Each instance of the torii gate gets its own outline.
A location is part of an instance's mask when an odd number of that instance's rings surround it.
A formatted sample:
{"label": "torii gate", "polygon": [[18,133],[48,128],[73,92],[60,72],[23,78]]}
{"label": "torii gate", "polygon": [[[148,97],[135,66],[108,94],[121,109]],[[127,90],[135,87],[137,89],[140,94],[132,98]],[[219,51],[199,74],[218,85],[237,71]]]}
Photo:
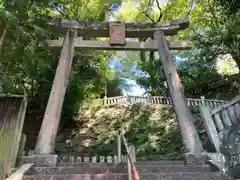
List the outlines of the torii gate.
{"label": "torii gate", "polygon": [[[50,154],[54,153],[55,145],[55,141],[59,124],[61,113],[63,103],[73,60],[73,53],[75,48],[99,50],[113,50],[158,51],[164,70],[177,118],[185,148],[187,153],[200,153],[203,149],[195,127],[193,117],[188,108],[184,94],[181,85],[180,79],[170,53],[170,50],[183,50],[191,48],[190,42],[180,41],[172,41],[168,42],[165,38],[165,36],[171,36],[177,34],[178,31],[186,29],[189,25],[189,18],[184,18],[168,22],[153,24],[138,24],[128,23],[126,24],[110,22],[92,22],[64,20],[60,22],[53,22],[49,24],[56,32],[62,33],[66,33],[65,39],[51,40],[46,41],[50,47],[62,47],[59,61],[53,83],[50,95],[36,146],[36,154]],[[142,42],[136,42],[126,41],[125,38],[148,38],[154,36],[153,40]],[[81,37],[110,37],[110,41],[84,40]]]}

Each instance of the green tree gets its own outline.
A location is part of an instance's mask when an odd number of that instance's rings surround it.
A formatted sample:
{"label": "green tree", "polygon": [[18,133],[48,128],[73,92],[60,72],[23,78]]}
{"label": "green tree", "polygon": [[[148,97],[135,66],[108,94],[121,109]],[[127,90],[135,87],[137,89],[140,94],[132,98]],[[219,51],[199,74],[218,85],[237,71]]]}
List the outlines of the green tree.
{"label": "green tree", "polygon": [[[20,2],[4,1],[0,1],[0,31],[1,41],[0,45],[2,45],[0,57],[0,81],[1,93],[27,94],[29,103],[27,113],[26,122],[35,126],[41,122],[49,95],[59,56],[59,51],[54,51],[48,47],[43,46],[46,39],[55,39],[59,36],[53,32],[48,28],[47,23],[52,20],[57,19],[63,19],[68,18],[80,20],[97,20],[104,21],[107,10],[110,3],[116,3],[121,1],[101,1],[97,0],[83,1],[51,1],[30,1],[26,0]],[[107,64],[102,63],[107,55],[105,52],[77,51],[75,57],[71,75],[71,79],[68,87],[62,114],[62,125],[72,125],[71,121],[77,115],[79,107],[85,99],[93,97],[99,97],[104,93],[103,84],[103,80],[106,76],[102,76],[102,70],[105,69]],[[32,133],[32,129],[27,132],[28,135]],[[5,36],[1,36],[5,33],[2,31],[6,31]],[[115,80],[115,86],[117,81]]]}
{"label": "green tree", "polygon": [[[188,51],[178,52],[173,52],[173,55],[185,59],[178,67],[183,83],[185,91],[188,96],[198,96],[205,95],[208,97],[216,97],[218,93],[217,94],[216,88],[222,88],[224,92],[227,89],[231,89],[232,94],[236,93],[233,80],[225,81],[226,77],[219,75],[216,70],[216,60],[219,55],[231,54],[239,68],[238,58],[239,58],[239,18],[238,2],[233,1],[229,1],[229,3],[224,3],[220,0],[212,1],[194,1],[178,0],[163,4],[159,4],[155,1],[151,0],[141,1],[138,10],[133,6],[134,2],[126,1],[124,5],[126,8],[119,16],[119,18],[125,21],[133,21],[135,20],[143,22],[157,22],[161,16],[160,21],[167,21],[183,17],[189,14],[190,20],[190,26],[188,29],[178,33],[175,37],[171,37],[168,39],[183,39],[192,40],[194,44],[193,50]],[[165,78],[161,70],[162,69],[161,64],[156,64],[156,60],[148,60],[150,55],[141,55],[141,61],[135,61],[139,68],[148,74],[150,76],[138,78],[138,83],[146,88],[161,92],[164,92],[166,89],[164,85]],[[134,59],[129,57],[128,55],[129,61]],[[139,55],[134,57],[139,59]],[[208,83],[208,87],[203,85]],[[213,86],[209,84],[216,84]]]}

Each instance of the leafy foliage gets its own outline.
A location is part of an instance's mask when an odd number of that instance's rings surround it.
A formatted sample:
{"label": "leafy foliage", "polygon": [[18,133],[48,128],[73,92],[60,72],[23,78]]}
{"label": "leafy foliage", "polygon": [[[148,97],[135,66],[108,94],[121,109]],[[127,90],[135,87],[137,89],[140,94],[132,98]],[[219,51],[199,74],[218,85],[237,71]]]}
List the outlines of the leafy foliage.
{"label": "leafy foliage", "polygon": [[[231,54],[239,69],[239,48],[239,18],[238,3],[234,4],[234,2],[224,3],[220,0],[212,1],[192,1],[178,0],[164,4],[161,4],[161,7],[155,8],[155,11],[147,12],[144,10],[149,6],[149,10],[158,5],[153,6],[154,1],[148,1],[144,1],[139,5],[140,9],[135,9],[130,4],[124,5],[129,8],[121,14],[120,18],[126,21],[131,21],[132,19],[136,19],[142,22],[152,21],[157,22],[156,18],[159,14],[162,14],[161,22],[183,17],[189,14],[191,23],[188,29],[169,39],[191,39],[194,44],[194,49],[189,51],[179,52],[173,52],[174,56],[177,57],[176,62],[185,92],[188,97],[198,97],[203,95],[212,98],[226,98],[226,91],[228,99],[233,98],[237,92],[238,94],[237,86],[235,86],[237,78],[227,77],[219,74],[216,69],[216,61],[220,55]],[[167,95],[167,89],[165,83],[166,79],[165,79],[162,67],[157,57],[153,60],[151,60],[149,54],[144,54],[132,53],[132,55],[128,54],[122,61],[126,62],[127,60],[135,62],[135,65],[147,75],[143,76],[137,77],[130,73],[129,77],[136,79],[138,83],[153,95]]]}
{"label": "leafy foliage", "polygon": [[237,0],[223,1],[225,0],[215,0],[215,3],[216,5],[221,7],[223,11],[227,13],[227,15],[231,16],[232,15],[236,15],[238,14],[239,16],[240,8],[240,2]]}
{"label": "leafy foliage", "polygon": [[[240,67],[239,43],[240,39],[239,5],[238,0],[226,1],[221,0],[199,1],[195,0],[191,1],[184,0],[168,1],[164,4],[159,4],[159,0],[144,0],[140,1],[120,0],[58,0],[54,1],[46,0],[38,1],[34,0],[6,1],[1,0],[0,6],[0,93],[27,94],[29,103],[26,124],[39,127],[35,130],[25,128],[26,133],[31,137],[38,131],[48,98],[59,57],[59,51],[55,51],[44,46],[44,40],[58,38],[59,35],[49,29],[47,23],[54,19],[96,20],[104,22],[109,14],[114,15],[116,19],[128,22],[152,22],[167,21],[189,15],[191,22],[190,28],[169,39],[191,39],[194,43],[194,50],[186,52],[173,52],[177,56],[185,60],[180,63],[176,61],[185,91],[187,96],[196,97],[203,95],[207,97],[221,97],[220,92],[226,96],[226,92],[230,92],[229,98],[238,91],[233,82],[240,77],[234,79],[219,75],[215,69],[215,61],[218,55],[231,54],[238,67]],[[75,123],[73,121],[79,113],[79,109],[85,101],[106,96],[116,96],[121,94],[120,88],[129,88],[125,80],[127,78],[135,80],[153,95],[168,95],[165,79],[160,61],[156,55],[154,59],[150,54],[128,53],[121,61],[123,67],[121,72],[109,68],[112,52],[76,51],[71,76],[62,112],[61,131],[66,127],[74,127]],[[143,124],[149,123],[145,116],[140,123],[142,127],[138,131],[139,138],[132,134],[128,135],[138,142],[145,138],[141,136],[142,131],[147,132],[148,125],[143,128]],[[112,3],[123,8],[119,13],[109,10]],[[174,150],[182,145],[177,140],[173,140],[177,145],[173,147]],[[167,148],[163,148],[155,152],[164,154]],[[163,141],[169,143],[169,136]],[[135,69],[139,69],[144,73],[139,73]],[[31,145],[34,146],[34,140]]]}
{"label": "leafy foliage", "polygon": [[[172,108],[161,105],[147,105],[136,104],[132,105],[115,105],[105,106],[99,105],[83,106],[76,121],[74,132],[69,136],[69,129],[59,134],[56,150],[61,154],[69,154],[77,156],[88,155],[92,156],[99,155],[107,156],[108,155],[116,155],[117,151],[116,140],[117,129],[124,129],[126,133],[125,136],[130,144],[134,144],[136,148],[137,157],[145,157],[146,159],[154,157],[162,160],[169,159],[174,160],[182,158],[184,152],[184,148],[182,144],[180,132],[177,123],[175,114]],[[209,142],[198,108],[191,108],[193,114],[194,114],[201,139],[204,145],[204,149],[210,152],[215,151]],[[123,147],[123,152],[126,150]]]}
{"label": "leafy foliage", "polygon": [[220,0],[215,2],[215,7],[213,3],[208,3],[209,17],[206,21],[207,26],[199,30],[204,31],[203,34],[198,33],[194,35],[193,39],[202,59],[207,59],[210,61],[216,60],[218,55],[231,54],[236,63],[238,68],[240,69],[240,55],[239,50],[240,48],[239,43],[240,25],[239,16],[240,18],[239,10],[236,10],[240,3],[233,4],[233,2],[229,1],[223,5],[222,1]]}
{"label": "leafy foliage", "polygon": [[[176,135],[177,125],[174,114],[171,108],[164,107],[160,105],[145,106],[137,104],[135,105],[115,105],[106,107],[102,106],[96,106],[82,107],[79,116],[76,120],[75,132],[73,136],[68,136],[68,133],[60,133],[57,149],[61,154],[69,153],[77,155],[81,154],[100,155],[107,155],[116,153],[116,133],[118,128],[126,130],[126,136],[129,142],[137,146],[137,156],[155,155],[159,155],[161,159],[168,158],[176,159],[181,155],[183,148],[181,144],[181,139]],[[167,150],[170,153],[166,153]]]}
{"label": "leafy foliage", "polygon": [[[26,120],[26,124],[39,125],[41,122],[49,95],[59,56],[59,51],[55,51],[44,46],[45,39],[53,39],[59,36],[53,32],[48,28],[47,23],[52,20],[69,18],[81,20],[81,18],[92,20],[104,20],[110,3],[120,3],[120,1],[101,1],[97,0],[85,1],[53,1],[30,1],[26,0],[21,2],[3,1],[0,2],[1,26],[2,30],[7,30],[6,36],[2,39],[2,45],[0,57],[0,89],[1,93],[26,94],[29,102]],[[74,126],[71,120],[78,114],[79,108],[84,100],[88,98],[103,97],[106,83],[110,87],[114,86],[115,90],[111,88],[109,91],[113,95],[119,95],[120,92],[119,87],[122,82],[118,77],[111,79],[115,72],[109,69],[107,73],[104,73],[109,63],[105,58],[110,55],[105,52],[78,51],[75,56],[71,75],[71,79],[68,87],[63,109],[61,127]],[[31,141],[31,134],[35,134],[30,127],[28,131],[25,127],[25,132],[30,136]],[[35,142],[33,141],[30,146],[34,146]]]}

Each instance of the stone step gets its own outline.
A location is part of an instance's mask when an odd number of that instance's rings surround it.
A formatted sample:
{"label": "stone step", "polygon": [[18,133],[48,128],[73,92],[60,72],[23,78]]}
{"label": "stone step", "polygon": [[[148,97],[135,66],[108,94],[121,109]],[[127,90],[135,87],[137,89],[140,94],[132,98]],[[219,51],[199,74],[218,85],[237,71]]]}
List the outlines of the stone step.
{"label": "stone step", "polygon": [[[128,173],[128,166],[123,164],[121,165],[103,166],[95,164],[96,165],[88,164],[83,164],[81,165],[72,167],[66,166],[68,167],[61,166],[63,167],[34,167],[30,169],[27,173],[29,175],[36,175],[43,174],[47,175],[60,174],[82,174],[86,173],[93,174],[116,173]],[[142,166],[136,166],[138,172],[143,173],[161,173],[180,172],[211,172],[210,167],[206,165],[202,166],[179,165],[144,165]]]}
{"label": "stone step", "polygon": [[[136,166],[149,165],[184,165],[184,161],[138,161],[134,163]],[[78,166],[82,164],[97,164],[104,165],[102,164],[106,165],[109,164],[111,166],[116,163],[99,163],[101,162],[95,163],[67,163],[61,162],[57,164],[60,166]]]}
{"label": "stone step", "polygon": [[135,164],[138,165],[146,164],[150,164],[153,165],[151,164],[158,165],[156,164],[161,165],[184,165],[184,161],[136,161]]}
{"label": "stone step", "polygon": [[[182,173],[178,172],[180,173],[164,173],[160,174],[156,173],[146,173],[140,174],[140,179],[149,180],[233,180],[233,179],[222,174],[218,173],[186,173]],[[68,175],[70,174],[64,175],[24,175],[23,179],[21,180],[128,180],[128,174],[115,174],[109,173],[107,174],[76,174]]]}

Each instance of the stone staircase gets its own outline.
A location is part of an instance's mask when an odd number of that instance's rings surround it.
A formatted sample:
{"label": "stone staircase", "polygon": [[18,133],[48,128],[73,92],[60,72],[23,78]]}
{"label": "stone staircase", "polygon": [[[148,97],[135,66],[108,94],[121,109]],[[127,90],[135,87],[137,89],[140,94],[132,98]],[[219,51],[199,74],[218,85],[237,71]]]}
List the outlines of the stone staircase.
{"label": "stone staircase", "polygon": [[[69,164],[63,163],[58,165],[55,167],[40,167],[32,166],[28,171],[24,173],[23,180],[128,180],[128,168],[127,163],[113,164],[115,163],[95,163]],[[209,165],[184,165],[184,162],[180,161],[140,161],[135,163],[140,176],[140,180],[144,179],[145,180],[151,179],[162,180],[231,180],[232,178],[226,176],[218,172],[211,172]]]}

